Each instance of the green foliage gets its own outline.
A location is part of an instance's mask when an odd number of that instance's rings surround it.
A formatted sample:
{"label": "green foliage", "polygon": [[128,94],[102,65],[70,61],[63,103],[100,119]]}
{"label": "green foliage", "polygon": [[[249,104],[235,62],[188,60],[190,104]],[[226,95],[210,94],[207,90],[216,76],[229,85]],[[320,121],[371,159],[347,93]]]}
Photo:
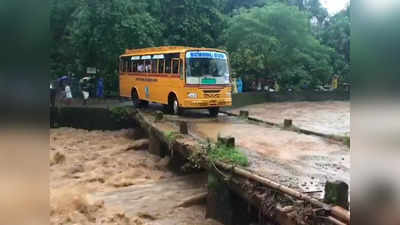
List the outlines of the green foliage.
{"label": "green foliage", "polygon": [[343,140],[344,144],[350,148],[350,140],[351,140],[349,136],[347,136],[343,138]]}
{"label": "green foliage", "polygon": [[105,90],[118,90],[118,57],[127,48],[137,48],[155,45],[155,40],[159,40],[161,36],[160,23],[148,13],[148,1],[143,0],[133,1],[122,0],[100,1],[91,0],[73,1],[69,1],[51,0],[52,9],[50,14],[53,19],[50,26],[53,38],[52,52],[51,56],[50,69],[53,78],[70,72],[75,74],[79,77],[85,76],[86,67],[95,67],[100,69],[100,76],[104,77],[105,81]]}
{"label": "green foliage", "polygon": [[115,108],[111,108],[110,113],[111,111],[111,118],[116,122],[128,121],[130,117],[132,112],[130,108],[124,107],[113,107]]}
{"label": "green foliage", "polygon": [[204,160],[202,153],[198,152],[197,153],[193,153],[186,159],[188,159],[188,163],[184,164],[182,168],[183,171],[190,171],[194,169],[201,169],[201,164]]}
{"label": "green foliage", "polygon": [[207,186],[209,190],[212,189],[210,190],[215,190],[218,186],[220,182],[219,181],[215,174],[211,173],[208,173],[208,179]]}
{"label": "green foliage", "polygon": [[221,10],[223,8],[225,1],[223,0],[164,0],[163,3],[161,20],[165,27],[164,34],[165,34],[163,44],[174,45],[181,45],[203,47],[217,47],[220,37],[225,26],[225,20]]}
{"label": "green foliage", "polygon": [[213,161],[223,161],[221,162],[231,163],[235,165],[246,166],[250,165],[249,164],[247,156],[236,148],[229,147],[225,145],[218,143],[209,149],[208,154],[209,159]]}
{"label": "green foliage", "polygon": [[105,79],[105,92],[118,95],[118,56],[128,48],[137,48],[167,45],[182,45],[204,47],[216,47],[230,50],[232,68],[237,74],[252,77],[260,77],[278,79],[282,88],[289,86],[293,88],[326,83],[334,73],[346,77],[350,70],[350,15],[348,9],[332,17],[328,16],[326,9],[321,6],[319,0],[205,0],[81,0],[50,0],[49,5],[51,42],[50,47],[50,73],[52,79],[67,74],[75,74],[78,78],[86,76],[86,67],[96,67],[101,71],[97,74]]}
{"label": "green foliage", "polygon": [[335,49],[331,57],[334,70],[335,73],[343,77],[345,81],[349,82],[350,66],[350,44],[351,34],[350,7],[348,7],[329,19],[325,24],[320,33],[319,38],[323,44]]}
{"label": "green foliage", "polygon": [[255,74],[261,77],[270,78],[278,80],[281,87],[290,87],[313,86],[327,82],[332,72],[332,68],[330,64],[330,55],[333,50],[320,44],[312,34],[310,27],[309,17],[308,13],[301,11],[296,7],[280,3],[268,4],[262,8],[242,9],[240,14],[233,16],[230,21],[225,33],[226,42],[228,49],[231,53],[231,60],[232,66],[238,74],[242,75]]}
{"label": "green foliage", "polygon": [[167,139],[168,142],[171,143],[175,141],[180,135],[178,132],[174,131],[169,131],[165,133],[165,135]]}

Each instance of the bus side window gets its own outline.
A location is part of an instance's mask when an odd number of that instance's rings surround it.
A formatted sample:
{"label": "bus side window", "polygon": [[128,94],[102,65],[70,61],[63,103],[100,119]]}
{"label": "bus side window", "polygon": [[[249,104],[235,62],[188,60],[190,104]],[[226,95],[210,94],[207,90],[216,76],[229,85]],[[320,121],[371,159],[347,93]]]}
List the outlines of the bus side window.
{"label": "bus side window", "polygon": [[151,60],[145,60],[145,71],[146,73],[150,73],[151,71]]}
{"label": "bus side window", "polygon": [[171,73],[171,59],[166,59],[165,62],[165,73]]}
{"label": "bus side window", "polygon": [[129,68],[128,70],[129,66],[129,62],[126,57],[124,58],[125,66],[124,72],[129,72]]}
{"label": "bus side window", "polygon": [[152,73],[157,73],[157,61],[159,60],[155,59],[152,59],[151,61]]}
{"label": "bus side window", "polygon": [[179,70],[179,60],[178,59],[174,59],[173,62],[173,74],[178,74]]}
{"label": "bus side window", "polygon": [[131,66],[132,64],[131,68],[131,72],[137,72],[137,67],[136,63],[137,65],[136,61],[132,60]]}
{"label": "bus side window", "polygon": [[127,72],[132,72],[131,67],[131,61],[128,57],[127,59],[127,63],[128,67]]}
{"label": "bus side window", "polygon": [[144,61],[143,60],[139,60],[137,63],[137,71],[141,73],[142,72],[144,72]]}
{"label": "bus side window", "polygon": [[183,70],[183,61],[181,60],[179,60],[179,66],[180,64],[179,69],[180,67],[179,71],[180,75],[180,79],[183,80],[184,79]]}
{"label": "bus side window", "polygon": [[164,73],[165,64],[165,60],[164,59],[160,59],[158,63],[158,72],[160,73]]}
{"label": "bus side window", "polygon": [[123,61],[121,57],[119,60],[119,71],[120,73],[123,72]]}

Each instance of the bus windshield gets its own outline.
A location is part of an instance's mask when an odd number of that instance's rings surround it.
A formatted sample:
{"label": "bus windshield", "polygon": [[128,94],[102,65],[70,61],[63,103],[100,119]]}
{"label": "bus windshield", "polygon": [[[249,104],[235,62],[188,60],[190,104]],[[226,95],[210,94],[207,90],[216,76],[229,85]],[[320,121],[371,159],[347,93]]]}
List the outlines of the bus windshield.
{"label": "bus windshield", "polygon": [[209,78],[215,80],[215,84],[220,84],[218,83],[224,84],[229,83],[229,68],[226,55],[227,54],[216,52],[201,51],[195,52],[191,51],[186,54],[186,71],[187,81],[197,84],[201,83],[202,78]]}

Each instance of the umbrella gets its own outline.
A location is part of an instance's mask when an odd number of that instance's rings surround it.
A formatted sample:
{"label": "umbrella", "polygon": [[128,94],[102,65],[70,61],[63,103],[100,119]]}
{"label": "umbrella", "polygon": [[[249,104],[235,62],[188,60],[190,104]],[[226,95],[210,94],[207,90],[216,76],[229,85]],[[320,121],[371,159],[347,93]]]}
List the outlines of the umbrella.
{"label": "umbrella", "polygon": [[83,82],[91,80],[91,78],[89,77],[82,77],[84,78],[80,79],[80,82],[83,83]]}
{"label": "umbrella", "polygon": [[58,77],[57,82],[59,82],[64,80],[68,80],[68,76],[63,76],[59,78]]}

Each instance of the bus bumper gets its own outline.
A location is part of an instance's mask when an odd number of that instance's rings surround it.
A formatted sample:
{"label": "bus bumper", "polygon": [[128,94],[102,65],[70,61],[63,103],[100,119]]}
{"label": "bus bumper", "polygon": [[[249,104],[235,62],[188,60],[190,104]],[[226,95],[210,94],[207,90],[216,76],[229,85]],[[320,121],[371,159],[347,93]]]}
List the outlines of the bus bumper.
{"label": "bus bumper", "polygon": [[224,98],[219,99],[186,99],[184,100],[184,104],[181,106],[184,108],[203,108],[222,107],[227,107],[232,105],[232,99],[230,98]]}

